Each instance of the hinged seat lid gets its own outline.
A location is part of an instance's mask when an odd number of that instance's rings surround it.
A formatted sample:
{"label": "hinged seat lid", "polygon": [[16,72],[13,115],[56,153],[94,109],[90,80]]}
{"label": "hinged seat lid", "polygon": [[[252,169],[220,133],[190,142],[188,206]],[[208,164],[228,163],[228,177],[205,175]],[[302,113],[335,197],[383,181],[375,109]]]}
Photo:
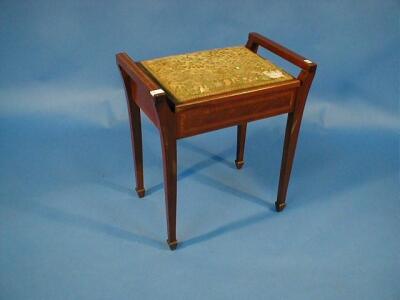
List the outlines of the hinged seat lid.
{"label": "hinged seat lid", "polygon": [[294,77],[284,70],[271,62],[242,46],[231,47],[209,50],[171,56],[151,60],[141,61],[142,65],[177,103],[185,103],[202,97],[215,95],[238,90],[259,87],[295,79]]}

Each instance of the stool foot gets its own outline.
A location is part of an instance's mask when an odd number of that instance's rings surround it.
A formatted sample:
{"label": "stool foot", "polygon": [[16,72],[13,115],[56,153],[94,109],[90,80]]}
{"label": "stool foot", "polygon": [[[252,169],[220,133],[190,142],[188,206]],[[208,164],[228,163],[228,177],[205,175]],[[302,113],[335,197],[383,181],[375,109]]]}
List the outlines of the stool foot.
{"label": "stool foot", "polygon": [[177,240],[171,242],[168,240],[167,239],[167,243],[171,251],[172,249],[172,251],[175,250],[177,248],[178,242]]}
{"label": "stool foot", "polygon": [[139,198],[143,198],[145,195],[145,189],[143,188],[139,189],[137,188],[135,189]]}
{"label": "stool foot", "polygon": [[237,161],[239,160],[235,160],[235,164],[237,169],[241,169],[243,167],[244,163],[244,161],[243,160]]}
{"label": "stool foot", "polygon": [[283,211],[286,206],[286,203],[281,203],[275,202],[275,207],[277,212],[279,212]]}

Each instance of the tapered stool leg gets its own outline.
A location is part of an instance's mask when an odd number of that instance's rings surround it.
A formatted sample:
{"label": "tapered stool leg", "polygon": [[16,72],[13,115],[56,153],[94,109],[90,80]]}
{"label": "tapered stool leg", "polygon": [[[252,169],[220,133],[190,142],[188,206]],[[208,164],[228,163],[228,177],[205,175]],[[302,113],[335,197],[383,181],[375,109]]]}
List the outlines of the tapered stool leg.
{"label": "tapered stool leg", "polygon": [[305,104],[310,87],[316,71],[316,65],[308,71],[302,70],[298,78],[302,83],[302,85],[297,93],[295,109],[288,114],[283,150],[281,166],[277,200],[275,203],[276,210],[279,212],[285,208],[286,204],[286,198],[289,181],[295,154],[297,142],[301,124]]}
{"label": "tapered stool leg", "polygon": [[177,200],[177,157],[176,124],[175,116],[170,108],[166,97],[160,96],[156,101],[156,107],[160,124],[159,130],[160,132],[161,143],[163,160],[164,180],[165,201],[167,222],[167,229],[168,237],[167,242],[171,250],[175,250],[178,244],[176,236],[176,222]]}
{"label": "tapered stool leg", "polygon": [[237,169],[241,169],[244,163],[244,151],[246,136],[247,123],[242,123],[237,126],[237,147],[235,164],[237,168]]}
{"label": "tapered stool leg", "polygon": [[286,197],[292,166],[295,153],[298,136],[300,126],[296,126],[296,122],[294,122],[294,113],[289,113],[287,121],[284,143],[279,182],[278,193],[277,201],[275,203],[276,209],[278,212],[283,210],[286,205]]}
{"label": "tapered stool leg", "polygon": [[135,170],[136,186],[135,190],[140,198],[144,197],[145,193],[143,175],[143,162],[142,139],[141,120],[140,109],[133,99],[133,87],[132,83],[121,69],[121,73],[124,81],[127,101],[129,116],[131,133],[131,137],[133,156]]}
{"label": "tapered stool leg", "polygon": [[143,162],[142,141],[141,120],[140,111],[139,107],[132,101],[130,110],[131,120],[131,134],[132,146],[134,155],[135,169],[136,185],[136,189],[135,189],[137,193],[140,198],[144,197],[145,193],[143,175]]}
{"label": "tapered stool leg", "polygon": [[172,138],[165,134],[161,134],[162,149],[164,170],[164,183],[165,199],[167,222],[167,226],[168,238],[167,242],[171,250],[175,250],[177,246],[176,231],[176,221],[177,199],[177,164],[176,139]]}

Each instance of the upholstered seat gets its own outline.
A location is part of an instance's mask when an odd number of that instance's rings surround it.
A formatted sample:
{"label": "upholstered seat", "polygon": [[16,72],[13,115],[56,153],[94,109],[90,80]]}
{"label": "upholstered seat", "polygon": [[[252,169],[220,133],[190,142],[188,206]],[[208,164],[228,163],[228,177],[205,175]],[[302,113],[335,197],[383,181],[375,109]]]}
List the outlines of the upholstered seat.
{"label": "upholstered seat", "polygon": [[143,61],[142,60],[141,64],[169,95],[178,103],[188,102],[206,96],[210,96],[222,93],[263,86],[275,83],[294,79],[294,77],[273,63],[242,46],[238,46],[177,55]]}

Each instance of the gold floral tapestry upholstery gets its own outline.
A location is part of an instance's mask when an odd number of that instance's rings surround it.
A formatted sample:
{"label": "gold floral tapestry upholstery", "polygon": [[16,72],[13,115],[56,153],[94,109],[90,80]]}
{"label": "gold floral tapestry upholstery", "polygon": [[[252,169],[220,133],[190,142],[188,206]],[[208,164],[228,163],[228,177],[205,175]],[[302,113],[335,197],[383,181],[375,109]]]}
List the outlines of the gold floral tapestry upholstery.
{"label": "gold floral tapestry upholstery", "polygon": [[251,51],[242,46],[238,46],[197,52],[186,54],[170,56],[141,62],[144,67],[173,98],[179,103],[185,102],[202,97],[236,90],[261,86],[294,79],[293,77],[282,69]]}

